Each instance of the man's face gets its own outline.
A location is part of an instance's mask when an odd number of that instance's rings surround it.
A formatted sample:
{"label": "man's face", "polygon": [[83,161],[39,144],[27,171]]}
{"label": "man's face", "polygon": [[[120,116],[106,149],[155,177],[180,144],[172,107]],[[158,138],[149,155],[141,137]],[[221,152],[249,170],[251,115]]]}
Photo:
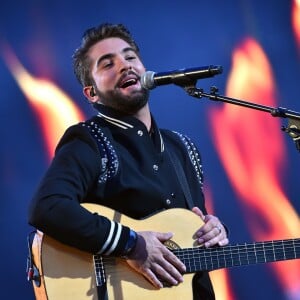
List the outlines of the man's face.
{"label": "man's face", "polygon": [[126,114],[134,114],[147,104],[149,92],[142,88],[140,82],[140,76],[145,72],[145,68],[137,55],[127,42],[119,38],[107,38],[97,43],[89,50],[88,55],[92,62],[91,65],[91,74],[94,82],[96,95],[100,103],[109,106]]}

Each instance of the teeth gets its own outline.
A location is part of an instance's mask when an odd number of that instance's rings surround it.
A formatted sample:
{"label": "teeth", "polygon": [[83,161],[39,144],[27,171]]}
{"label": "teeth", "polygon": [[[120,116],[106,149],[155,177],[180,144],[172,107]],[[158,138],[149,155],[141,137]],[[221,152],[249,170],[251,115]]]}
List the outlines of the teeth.
{"label": "teeth", "polygon": [[127,87],[131,85],[136,83],[136,79],[131,79],[127,80],[127,81],[123,83],[122,87]]}
{"label": "teeth", "polygon": [[125,82],[128,84],[129,83],[135,83],[137,81],[135,79],[131,79]]}

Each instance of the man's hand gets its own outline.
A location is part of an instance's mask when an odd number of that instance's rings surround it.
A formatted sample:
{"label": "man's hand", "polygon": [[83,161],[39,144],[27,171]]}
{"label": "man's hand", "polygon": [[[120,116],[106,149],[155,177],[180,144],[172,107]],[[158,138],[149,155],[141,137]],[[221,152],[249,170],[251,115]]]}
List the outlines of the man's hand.
{"label": "man's hand", "polygon": [[203,244],[205,247],[209,247],[217,245],[222,246],[226,246],[229,242],[226,231],[223,225],[218,218],[212,215],[204,215],[201,210],[197,207],[195,207],[191,210],[195,213],[203,220],[204,224],[195,234],[195,238],[199,244]]}
{"label": "man's hand", "polygon": [[166,282],[171,285],[176,285],[183,281],[182,273],[184,273],[186,269],[184,264],[169,250],[162,244],[166,241],[172,238],[173,234],[171,233],[162,233],[145,231],[143,232],[138,232],[138,240],[133,252],[128,256],[127,262],[131,267],[143,275],[157,288],[162,288],[163,286],[162,282]]}

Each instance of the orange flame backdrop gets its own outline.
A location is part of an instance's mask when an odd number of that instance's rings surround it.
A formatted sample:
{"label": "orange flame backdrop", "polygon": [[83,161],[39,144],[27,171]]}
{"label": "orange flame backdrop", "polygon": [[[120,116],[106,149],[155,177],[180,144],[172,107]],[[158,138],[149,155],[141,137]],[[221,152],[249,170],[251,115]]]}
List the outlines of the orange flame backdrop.
{"label": "orange flame backdrop", "polygon": [[[280,130],[280,120],[262,112],[239,107],[221,103],[221,107],[209,109],[209,118],[212,130],[212,137],[217,156],[220,160],[232,187],[237,196],[239,207],[243,214],[243,220],[247,226],[249,232],[255,241],[278,239],[283,239],[300,236],[300,226],[299,215],[286,195],[283,185],[287,162],[287,150],[283,139],[284,135]],[[2,50],[2,56],[11,73],[28,101],[29,105],[37,117],[49,159],[52,157],[57,142],[67,127],[84,119],[84,114],[71,98],[52,80],[35,76],[25,69],[7,45]],[[258,40],[248,37],[238,44],[232,52],[232,66],[226,83],[226,95],[245,100],[276,107],[279,101],[273,71],[267,54]],[[269,264],[270,274],[276,278],[275,282],[288,300],[300,299],[300,264],[299,260]],[[217,300],[233,300],[238,299],[238,292],[234,289],[229,270],[219,270],[211,273],[216,292]],[[291,4],[289,17],[295,40],[295,44],[300,51],[300,0],[286,1]],[[219,203],[207,185],[206,190],[206,197],[212,213]],[[227,45],[220,33],[217,40],[223,42],[222,47]],[[251,1],[242,1],[250,7]],[[68,21],[64,12],[64,21]],[[36,4],[33,14],[38,9]],[[42,30],[43,40],[46,38]],[[276,38],[277,32],[271,37]],[[202,19],[199,27],[203,26]],[[203,47],[202,41],[198,44]],[[153,15],[158,15],[156,10]],[[177,43],[175,48],[180,47]],[[71,23],[73,27],[73,17]],[[26,214],[22,211],[22,216]]]}
{"label": "orange flame backdrop", "polygon": [[[222,109],[212,109],[210,115],[211,125],[213,129],[213,136],[214,142],[228,176],[237,194],[248,225],[254,239],[258,241],[291,238],[300,237],[300,225],[299,216],[285,195],[280,183],[281,175],[284,171],[285,152],[282,133],[279,129],[280,125],[278,120],[271,117],[262,112],[225,104]],[[248,38],[233,52],[233,66],[228,80],[226,94],[236,98],[243,99],[274,107],[276,106],[276,92],[271,67],[263,50],[255,40]],[[285,290],[287,295],[299,295],[300,279],[300,261],[290,261],[282,263],[278,263],[270,265],[274,270],[279,282]]]}

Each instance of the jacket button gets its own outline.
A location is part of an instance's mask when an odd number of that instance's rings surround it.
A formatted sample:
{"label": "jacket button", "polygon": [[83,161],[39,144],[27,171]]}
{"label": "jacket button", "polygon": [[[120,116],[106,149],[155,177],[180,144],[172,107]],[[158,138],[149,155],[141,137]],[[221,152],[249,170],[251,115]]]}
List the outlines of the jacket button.
{"label": "jacket button", "polygon": [[166,204],[169,206],[171,204],[171,200],[170,199],[166,199]]}
{"label": "jacket button", "polygon": [[137,133],[139,136],[143,136],[143,131],[142,130],[138,130]]}
{"label": "jacket button", "polygon": [[156,172],[159,168],[158,165],[154,164],[153,167],[153,168]]}

